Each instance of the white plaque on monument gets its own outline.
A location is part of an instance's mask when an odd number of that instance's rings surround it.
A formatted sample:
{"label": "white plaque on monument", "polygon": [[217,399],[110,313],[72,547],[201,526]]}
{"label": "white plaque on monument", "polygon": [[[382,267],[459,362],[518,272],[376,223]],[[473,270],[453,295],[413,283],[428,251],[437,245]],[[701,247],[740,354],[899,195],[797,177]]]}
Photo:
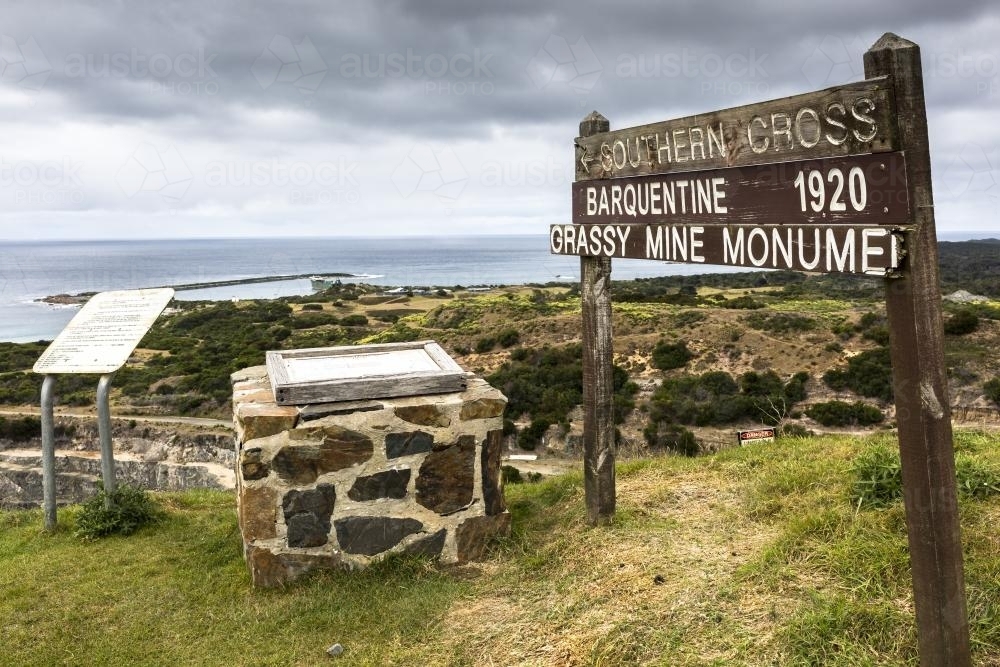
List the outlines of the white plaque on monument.
{"label": "white plaque on monument", "polygon": [[169,288],[101,292],[95,295],[88,301],[33,365],[33,371],[40,374],[83,373],[104,374],[114,372],[124,365],[135,348],[174,295],[174,290]]}
{"label": "white plaque on monument", "polygon": [[464,390],[466,383],[466,373],[435,341],[270,351],[266,355],[268,373],[276,401],[280,406],[453,392]]}

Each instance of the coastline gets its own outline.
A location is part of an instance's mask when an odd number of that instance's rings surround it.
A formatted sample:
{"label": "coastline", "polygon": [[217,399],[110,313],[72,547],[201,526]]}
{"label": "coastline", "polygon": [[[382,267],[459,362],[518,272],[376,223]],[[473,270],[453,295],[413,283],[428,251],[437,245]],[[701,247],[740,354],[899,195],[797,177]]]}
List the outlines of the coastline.
{"label": "coastline", "polygon": [[[154,289],[171,288],[177,291],[185,291],[238,285],[268,283],[290,280],[309,279],[313,278],[320,279],[361,278],[366,276],[345,273],[308,273],[304,274],[265,276],[204,282],[154,286],[145,289]],[[52,305],[82,305],[97,292],[81,292],[74,294],[64,293],[37,298],[33,301]]]}

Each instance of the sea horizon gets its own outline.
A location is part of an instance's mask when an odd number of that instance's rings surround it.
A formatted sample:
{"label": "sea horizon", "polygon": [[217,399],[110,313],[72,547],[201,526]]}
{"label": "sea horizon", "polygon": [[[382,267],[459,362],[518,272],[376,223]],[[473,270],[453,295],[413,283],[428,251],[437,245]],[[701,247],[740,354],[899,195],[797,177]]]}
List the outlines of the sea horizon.
{"label": "sea horizon", "polygon": [[[349,274],[359,281],[382,286],[439,286],[512,285],[553,282],[573,282],[579,279],[578,257],[550,255],[546,234],[487,234],[454,235],[229,237],[172,239],[0,240],[0,341],[23,342],[52,339],[70,321],[77,308],[39,303],[45,296],[291,275]],[[178,291],[177,300],[222,300],[308,295],[312,290],[309,279],[296,279]],[[740,270],[726,267],[631,260],[613,263],[613,278],[621,280],[656,276],[722,273]],[[939,235],[941,241],[989,238],[988,232],[950,232]]]}

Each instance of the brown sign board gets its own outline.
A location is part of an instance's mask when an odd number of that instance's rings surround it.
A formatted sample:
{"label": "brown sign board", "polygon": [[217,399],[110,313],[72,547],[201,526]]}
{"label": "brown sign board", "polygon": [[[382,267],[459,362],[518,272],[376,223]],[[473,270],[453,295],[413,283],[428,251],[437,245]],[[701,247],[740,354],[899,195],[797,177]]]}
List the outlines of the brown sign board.
{"label": "brown sign board", "polygon": [[625,129],[599,133],[576,139],[576,180],[604,179],[851,155],[877,153],[899,150],[891,82],[884,76],[809,93]]}
{"label": "brown sign board", "polygon": [[655,260],[682,263],[879,276],[891,275],[900,265],[903,257],[901,237],[885,226],[829,225],[702,225],[686,224],[570,224],[550,226],[550,250],[553,254]]}
{"label": "brown sign board", "polygon": [[910,221],[904,156],[899,151],[890,153],[787,162],[712,170],[575,182],[572,188],[572,219],[574,223],[618,224],[625,223],[667,224],[690,223],[717,224],[837,224],[903,226]]}

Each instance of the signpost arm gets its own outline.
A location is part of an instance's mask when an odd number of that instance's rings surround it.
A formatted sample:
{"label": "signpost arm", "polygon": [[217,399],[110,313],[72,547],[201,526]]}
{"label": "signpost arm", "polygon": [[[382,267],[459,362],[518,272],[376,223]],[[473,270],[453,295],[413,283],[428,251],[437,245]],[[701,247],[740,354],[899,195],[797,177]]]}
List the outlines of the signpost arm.
{"label": "signpost arm", "polygon": [[111,421],[109,403],[109,397],[111,382],[113,374],[105,374],[100,377],[97,389],[97,395],[96,399],[97,405],[99,436],[100,440],[103,483],[106,496],[106,501],[110,506],[111,496],[115,490],[115,465],[111,429]]}
{"label": "signpost arm", "polygon": [[[610,282],[611,278],[611,258],[582,256],[581,261],[581,276],[583,395],[584,419],[583,432],[584,450],[585,498],[588,521],[591,525],[607,524],[613,518],[616,504],[615,475],[615,431],[613,417],[612,335]],[[586,137],[610,130],[610,121],[593,111],[579,124],[580,136]]]}
{"label": "signpost arm", "polygon": [[887,281],[886,293],[895,398],[921,665],[969,665],[971,660],[963,572],[949,397],[943,359],[943,335],[936,235],[932,195],[928,141],[919,46],[888,32],[864,54],[865,77],[889,75],[895,99],[900,145],[906,156],[906,171],[913,226],[905,232],[906,261],[899,278]]}
{"label": "signpost arm", "polygon": [[54,403],[54,388],[56,375],[46,374],[43,380],[40,399],[41,415],[43,491],[44,525],[46,531],[51,532],[55,530],[57,522],[55,472]]}

